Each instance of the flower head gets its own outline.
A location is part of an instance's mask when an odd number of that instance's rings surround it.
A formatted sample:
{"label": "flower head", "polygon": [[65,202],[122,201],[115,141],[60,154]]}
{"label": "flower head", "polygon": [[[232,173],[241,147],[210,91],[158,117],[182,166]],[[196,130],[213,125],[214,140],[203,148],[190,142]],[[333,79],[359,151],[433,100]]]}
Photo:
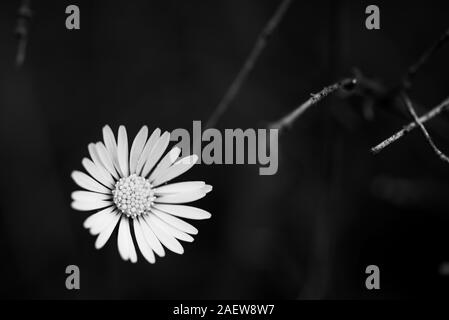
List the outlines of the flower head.
{"label": "flower head", "polygon": [[118,224],[118,251],[123,260],[137,261],[137,255],[131,231],[133,229],[137,245],[144,258],[151,263],[155,263],[155,254],[161,257],[165,255],[165,248],[179,254],[184,252],[179,240],[193,242],[193,235],[199,233],[197,229],[180,218],[197,220],[210,218],[210,213],[198,208],[181,204],[200,199],[213,189],[202,181],[191,181],[165,184],[189,170],[197,161],[197,155],[188,156],[178,160],[180,149],[176,146],[163,156],[170,139],[170,134],[156,129],[148,138],[148,129],[145,125],[137,134],[129,151],[126,127],[120,126],[116,140],[110,127],[106,125],[103,129],[103,142],[92,143],[88,145],[90,158],[83,158],[82,164],[88,174],[78,171],[72,172],[72,178],[78,186],[84,189],[72,193],[72,208],[81,211],[97,211],[85,220],[84,227],[90,230],[90,234],[97,235],[95,246],[98,250],[105,245]]}

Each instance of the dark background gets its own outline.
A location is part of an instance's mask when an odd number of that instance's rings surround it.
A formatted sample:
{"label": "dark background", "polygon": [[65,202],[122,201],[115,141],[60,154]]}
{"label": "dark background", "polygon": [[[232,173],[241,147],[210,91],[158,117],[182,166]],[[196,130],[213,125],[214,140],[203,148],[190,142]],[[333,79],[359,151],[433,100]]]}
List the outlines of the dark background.
{"label": "dark background", "polygon": [[[449,294],[449,282],[442,264],[449,259],[448,217],[449,203],[449,165],[439,160],[417,130],[374,157],[368,150],[411,120],[401,108],[379,102],[361,89],[349,96],[338,94],[313,107],[280,137],[279,170],[275,176],[259,176],[257,165],[197,166],[182,178],[203,179],[214,186],[213,192],[194,205],[212,212],[212,219],[195,223],[200,231],[193,244],[186,244],[184,256],[171,253],[152,266],[141,260],[135,265],[122,261],[117,251],[115,234],[101,251],[94,250],[95,239],[81,226],[87,215],[70,209],[70,193],[77,188],[70,178],[71,170],[81,169],[81,159],[87,155],[87,143],[101,139],[101,126],[125,124],[131,137],[144,125],[170,130],[181,127],[191,130],[193,120],[206,121],[238,71],[260,31],[281,1],[39,1],[32,1],[34,16],[31,22],[26,61],[20,69],[14,65],[17,43],[13,33],[20,1],[0,1],[0,273],[1,277],[0,294],[2,298],[94,298],[197,299],[238,298],[315,299],[443,297]],[[354,66],[382,87],[395,85],[407,69],[448,27],[448,1],[409,1],[369,2],[330,1],[295,1],[269,43],[233,104],[220,120],[217,128],[257,128],[277,119],[325,86],[352,74]],[[449,95],[448,47],[443,49],[419,72],[410,94],[420,115]],[[447,116],[443,115],[427,124],[440,148],[449,151]],[[65,267],[71,263],[81,267],[81,291],[68,291],[65,287]],[[371,263],[381,267],[381,290],[365,290],[365,267]],[[76,3],[81,10],[81,31],[65,29],[65,6]],[[380,6],[381,30],[370,31],[365,28],[365,8],[369,3]]]}

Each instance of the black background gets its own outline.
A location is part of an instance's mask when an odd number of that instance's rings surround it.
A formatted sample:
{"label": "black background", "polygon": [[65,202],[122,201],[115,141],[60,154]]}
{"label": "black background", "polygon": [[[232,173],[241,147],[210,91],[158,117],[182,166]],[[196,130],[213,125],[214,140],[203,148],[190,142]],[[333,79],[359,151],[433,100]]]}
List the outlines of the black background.
{"label": "black background", "polygon": [[[87,155],[87,143],[101,139],[101,126],[125,124],[131,137],[144,125],[170,130],[177,128],[191,129],[193,119],[206,121],[238,71],[260,31],[278,5],[276,1],[32,1],[33,15],[25,64],[19,69],[14,66],[17,43],[13,35],[20,1],[0,1],[0,227],[0,295],[4,298],[85,298],[205,299],[232,298],[316,299],[441,297],[448,295],[449,281],[439,270],[442,263],[449,259],[448,221],[449,165],[436,158],[420,133],[415,131],[374,157],[368,150],[411,120],[404,111],[382,103],[370,103],[370,97],[334,95],[311,109],[280,137],[279,170],[275,176],[259,176],[257,165],[197,166],[181,178],[207,181],[215,190],[195,205],[212,212],[212,219],[195,223],[200,231],[193,244],[185,244],[185,255],[169,254],[152,266],[141,260],[135,265],[120,260],[114,235],[102,251],[94,250],[94,239],[81,225],[87,215],[70,209],[70,193],[77,188],[70,178],[71,170],[81,169],[81,159]],[[217,128],[258,128],[282,116],[325,85],[351,75],[354,67],[386,87],[396,84],[407,69],[448,27],[448,1],[407,2],[328,1],[295,1],[269,43],[233,104],[220,120]],[[448,48],[444,48],[419,72],[410,94],[421,106],[416,110],[421,114],[444,99],[449,93]],[[427,125],[441,149],[448,150],[448,120],[445,114]],[[71,292],[65,288],[65,266],[75,264],[81,268],[81,290]],[[371,263],[381,267],[381,290],[365,290],[365,267]],[[81,10],[81,31],[65,29],[65,6],[76,3]],[[370,31],[365,28],[366,5],[378,4],[381,15],[381,30]]]}

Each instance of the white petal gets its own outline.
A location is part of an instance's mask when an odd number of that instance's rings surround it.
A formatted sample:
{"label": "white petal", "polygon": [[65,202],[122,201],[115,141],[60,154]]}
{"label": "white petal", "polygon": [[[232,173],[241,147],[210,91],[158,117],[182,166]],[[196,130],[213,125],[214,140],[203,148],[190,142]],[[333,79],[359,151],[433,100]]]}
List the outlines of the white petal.
{"label": "white petal", "polygon": [[144,220],[142,217],[140,220],[139,218],[139,223],[144,236],[148,244],[152,249],[158,256],[163,257],[165,256],[165,251],[163,247],[158,239],[152,230],[149,226]]}
{"label": "white petal", "polygon": [[105,126],[104,126],[102,131],[103,133],[103,137],[104,143],[114,166],[120,172],[120,168],[118,162],[117,144],[112,129],[107,125]]}
{"label": "white petal", "polygon": [[151,214],[150,215],[143,217],[162,244],[170,250],[174,252],[179,254],[183,254],[184,250],[182,246],[176,238],[166,232],[157,225],[153,220],[158,219],[155,215]]}
{"label": "white petal", "polygon": [[71,175],[72,178],[78,186],[79,186],[90,191],[98,192],[108,194],[110,194],[110,190],[86,174],[82,172],[78,171],[73,171]]}
{"label": "white petal", "polygon": [[213,190],[213,187],[210,185],[204,185],[206,186],[202,187],[202,191],[206,193],[206,194]]}
{"label": "white petal", "polygon": [[106,243],[109,239],[115,228],[121,216],[121,214],[114,214],[113,219],[107,227],[102,231],[101,232],[97,238],[95,244],[95,248],[97,249],[101,249]]}
{"label": "white petal", "polygon": [[83,202],[92,202],[111,199],[111,195],[104,194],[95,192],[85,191],[75,191],[71,193],[72,200]]}
{"label": "white petal", "polygon": [[96,151],[103,165],[107,170],[114,178],[118,179],[119,177],[113,163],[113,161],[110,154],[107,150],[103,143],[99,142],[95,144],[96,150]]}
{"label": "white petal", "polygon": [[140,251],[146,260],[150,263],[155,263],[155,257],[153,252],[151,248],[144,237],[143,232],[139,223],[137,219],[133,219],[134,232],[136,237],[137,244],[140,250]]}
{"label": "white petal", "polygon": [[174,178],[175,178],[189,170],[197,161],[198,160],[198,156],[194,154],[183,158],[175,163],[169,168],[167,169],[165,173],[153,181],[154,186],[157,186]]}
{"label": "white petal", "polygon": [[[113,207],[109,212],[105,212],[105,210],[103,210],[93,215],[86,219],[85,223],[84,221],[84,226],[89,229],[89,230],[92,235],[96,235],[100,233],[109,226],[110,223],[114,220],[114,216],[119,213],[115,212],[117,211],[111,212],[116,209],[114,209]],[[87,224],[90,227],[86,227]]]}
{"label": "white petal", "polygon": [[83,225],[86,229],[90,229],[91,228],[104,218],[104,216],[108,216],[113,215],[112,213],[115,209],[112,205],[111,207],[104,209],[96,213],[91,215],[84,221]]}
{"label": "white petal", "polygon": [[95,143],[90,143],[88,146],[89,156],[90,154],[91,159],[95,164],[95,165],[99,167],[104,167],[102,168],[106,169],[99,156],[97,152]]}
{"label": "white petal", "polygon": [[132,263],[136,263],[137,261],[137,255],[134,244],[131,234],[130,229],[130,219],[126,219],[128,220],[127,226],[125,229],[125,236],[128,240],[128,249],[130,260]]}
{"label": "white petal", "polygon": [[161,196],[157,197],[155,201],[157,203],[170,203],[174,204],[179,203],[186,203],[195,201],[200,199],[204,197],[204,196],[208,193],[204,191],[204,186],[203,188],[188,192],[172,194],[168,194]]}
{"label": "white petal", "polygon": [[128,238],[126,237],[127,233],[126,232],[126,228],[130,228],[129,227],[128,219],[126,217],[122,217],[120,221],[118,235],[117,240],[118,250],[120,255],[122,259],[126,261],[130,257],[129,252]]}
{"label": "white petal", "polygon": [[177,160],[181,151],[181,149],[177,147],[175,147],[169,151],[162,159],[153,171],[148,179],[149,179],[151,183],[153,181],[158,177],[165,173],[168,168]]}
{"label": "white petal", "polygon": [[157,204],[154,204],[154,207],[160,210],[179,217],[196,220],[208,219],[212,216],[210,213],[202,209],[190,206],[182,205]]}
{"label": "white petal", "polygon": [[165,185],[154,189],[155,194],[169,194],[176,193],[193,191],[199,189],[200,189],[205,186],[205,182],[201,181],[185,181],[187,182],[182,182]]}
{"label": "white petal", "polygon": [[137,164],[140,157],[144,148],[148,135],[148,128],[147,126],[143,126],[136,136],[132,144],[131,150],[130,153],[130,172],[131,174],[136,173]]}
{"label": "white petal", "polygon": [[141,172],[152,150],[156,144],[160,137],[160,132],[162,131],[159,128],[155,129],[146,143],[141,155],[138,161],[136,172],[139,176]]}
{"label": "white petal", "polygon": [[146,162],[142,171],[142,176],[147,176],[148,174],[154,166],[159,160],[165,151],[169,143],[170,139],[170,135],[168,132],[164,132],[164,133],[159,139],[156,143],[156,144],[149,154]]}
{"label": "white petal", "polygon": [[82,160],[82,164],[86,171],[99,182],[109,188],[113,188],[114,186],[114,181],[112,177],[103,166],[98,166],[93,162],[89,159],[85,158]]}
{"label": "white petal", "polygon": [[119,127],[118,136],[117,150],[118,158],[118,162],[122,173],[122,177],[127,177],[129,174],[129,158],[128,141],[126,129],[123,125]]}
{"label": "white petal", "polygon": [[71,203],[71,207],[76,210],[83,211],[90,211],[104,208],[113,205],[112,201],[103,201],[97,200],[99,201],[91,201],[87,202],[83,201],[74,201]]}
{"label": "white petal", "polygon": [[165,222],[181,231],[191,234],[195,234],[194,235],[198,233],[198,229],[186,222],[176,217],[158,210],[156,209],[152,209],[152,212],[158,217]]}
{"label": "white petal", "polygon": [[118,237],[118,247],[120,255],[124,261],[129,260],[134,264],[137,260],[137,256],[131,235],[130,228],[129,219],[123,216],[120,223]]}
{"label": "white petal", "polygon": [[163,230],[167,233],[180,240],[188,242],[193,242],[194,238],[190,235],[178,229],[167,223],[161,219],[155,219],[154,222]]}

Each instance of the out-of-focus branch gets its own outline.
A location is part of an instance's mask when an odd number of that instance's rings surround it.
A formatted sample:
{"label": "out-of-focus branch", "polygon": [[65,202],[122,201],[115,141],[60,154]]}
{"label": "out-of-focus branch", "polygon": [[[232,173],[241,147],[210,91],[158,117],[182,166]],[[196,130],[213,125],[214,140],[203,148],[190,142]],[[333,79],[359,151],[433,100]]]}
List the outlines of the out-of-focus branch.
{"label": "out-of-focus branch", "polygon": [[16,66],[20,67],[24,63],[26,55],[26,49],[28,41],[29,25],[29,21],[32,16],[31,4],[31,0],[23,0],[18,10],[18,17],[17,24],[15,30],[15,34],[18,40],[18,44],[16,58]]}
{"label": "out-of-focus branch", "polygon": [[291,112],[277,121],[269,124],[269,128],[281,130],[292,125],[294,121],[304,113],[307,109],[316,104],[324,98],[333,92],[341,88],[350,89],[354,87],[357,82],[355,78],[348,78],[324,88],[317,94],[311,94],[311,97]]}
{"label": "out-of-focus branch", "polygon": [[[392,90],[394,96],[400,96],[405,101],[410,113],[415,114],[413,106],[409,98],[406,95],[404,99],[404,91],[411,87],[412,81],[422,66],[429,61],[432,56],[443,47],[443,45],[447,43],[449,39],[449,27],[440,38],[427,50],[421,56],[413,65],[409,67],[399,86]],[[410,123],[401,130],[371,149],[374,154],[378,153],[386,147],[411,131],[417,127],[420,127],[434,150],[442,159],[441,155],[445,156],[434,144],[423,124],[425,122],[431,119],[442,112],[448,109],[449,105],[449,97],[444,100],[444,101],[421,117],[416,118],[415,122]]]}
{"label": "out-of-focus branch", "polygon": [[[379,153],[381,151],[386,147],[392,143],[396,141],[414,129],[418,127],[417,122],[412,122],[407,125],[401,130],[397,132],[393,135],[379,144],[372,148],[371,147],[371,151],[375,154]],[[418,118],[420,124],[422,124],[433,118],[443,112],[449,109],[449,97],[448,97],[438,105],[428,112],[422,116]]]}
{"label": "out-of-focus branch", "polygon": [[205,127],[209,128],[215,125],[221,116],[228,108],[236,96],[250,72],[253,68],[256,62],[266,45],[269,37],[270,37],[281,21],[289,7],[292,1],[293,0],[283,0],[271,18],[260,33],[254,46],[239,72],[207,122]]}
{"label": "out-of-focus branch", "polygon": [[449,39],[449,27],[440,38],[426,51],[423,54],[416,63],[410,66],[406,74],[403,78],[401,83],[402,89],[408,89],[411,85],[414,77],[418,71],[437,51],[443,47],[443,45],[447,43]]}
{"label": "out-of-focus branch", "polygon": [[401,94],[402,98],[410,113],[414,119],[415,123],[419,126],[429,144],[440,159],[448,163],[449,163],[449,158],[441,151],[439,149],[435,144],[433,140],[428,132],[418,117],[408,96],[404,93]]}
{"label": "out-of-focus branch", "polygon": [[[390,111],[399,112],[402,108],[402,101],[401,96],[402,92],[411,87],[413,79],[424,64],[426,64],[434,54],[442,48],[449,40],[449,27],[440,38],[430,47],[426,50],[414,64],[409,67],[398,85],[389,88],[377,80],[366,77],[356,68],[353,70],[358,82],[358,87],[363,95],[374,100],[378,105],[383,106],[392,107]],[[415,102],[414,106],[418,106]]]}

